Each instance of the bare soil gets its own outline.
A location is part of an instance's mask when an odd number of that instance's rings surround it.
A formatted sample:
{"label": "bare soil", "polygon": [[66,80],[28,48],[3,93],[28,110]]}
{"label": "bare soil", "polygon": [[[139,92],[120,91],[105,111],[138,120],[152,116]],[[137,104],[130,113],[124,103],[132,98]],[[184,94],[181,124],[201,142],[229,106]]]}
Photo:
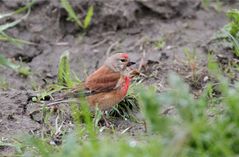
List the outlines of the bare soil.
{"label": "bare soil", "polygon": [[[83,30],[71,22],[66,20],[67,14],[58,1],[38,0],[31,10],[30,16],[19,24],[7,31],[9,35],[35,43],[37,45],[24,45],[20,48],[5,42],[0,42],[0,53],[17,61],[21,61],[31,67],[32,73],[29,77],[25,78],[6,68],[0,68],[0,73],[1,77],[5,78],[9,85],[8,90],[0,89],[0,137],[5,138],[10,137],[24,133],[31,133],[41,128],[41,124],[30,117],[30,110],[34,104],[28,100],[29,96],[37,92],[33,89],[44,89],[46,85],[56,81],[58,61],[62,53],[67,50],[70,52],[70,62],[72,70],[83,80],[87,75],[100,66],[106,57],[111,54],[117,52],[128,52],[131,58],[138,63],[135,67],[139,66],[143,56],[143,64],[142,71],[145,75],[143,83],[146,85],[151,84],[155,84],[158,88],[159,92],[167,88],[167,74],[171,71],[175,71],[183,77],[190,86],[195,96],[199,95],[207,81],[208,74],[207,70],[208,44],[215,33],[228,22],[224,12],[231,8],[239,8],[239,4],[235,1],[223,2],[222,7],[219,11],[215,9],[217,4],[211,3],[208,9],[204,8],[199,0],[163,0],[143,2],[139,0],[129,1],[116,0],[112,1],[108,0],[103,1],[91,0],[76,1],[70,0],[75,10],[79,13],[79,17],[84,17],[87,9],[90,5],[94,5],[94,14],[90,28],[83,34]],[[12,12],[26,3],[16,0],[0,0],[0,7],[1,13]],[[192,76],[192,70],[184,53],[184,48],[188,48],[196,53],[196,78]],[[120,120],[115,122],[120,130],[125,129],[124,123],[127,127],[132,123],[128,121]],[[0,23],[11,21],[18,18],[23,15],[17,15]],[[161,47],[156,45],[160,40],[165,41],[165,46]],[[144,130],[138,125],[134,125],[131,130]]]}

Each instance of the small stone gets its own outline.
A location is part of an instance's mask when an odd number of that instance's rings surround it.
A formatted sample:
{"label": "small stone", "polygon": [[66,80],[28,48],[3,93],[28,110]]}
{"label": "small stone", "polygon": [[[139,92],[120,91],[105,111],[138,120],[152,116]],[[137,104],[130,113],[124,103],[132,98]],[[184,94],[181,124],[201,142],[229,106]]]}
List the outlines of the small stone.
{"label": "small stone", "polygon": [[209,78],[208,76],[205,76],[203,79],[204,82],[207,82]]}

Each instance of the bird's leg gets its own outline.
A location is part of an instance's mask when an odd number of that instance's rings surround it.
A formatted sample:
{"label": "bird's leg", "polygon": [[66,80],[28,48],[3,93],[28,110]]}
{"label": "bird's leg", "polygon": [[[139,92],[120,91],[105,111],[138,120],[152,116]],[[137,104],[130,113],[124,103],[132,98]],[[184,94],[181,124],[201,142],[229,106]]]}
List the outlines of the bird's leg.
{"label": "bird's leg", "polygon": [[110,128],[111,125],[109,121],[107,120],[105,111],[104,110],[102,117],[104,121],[107,128]]}

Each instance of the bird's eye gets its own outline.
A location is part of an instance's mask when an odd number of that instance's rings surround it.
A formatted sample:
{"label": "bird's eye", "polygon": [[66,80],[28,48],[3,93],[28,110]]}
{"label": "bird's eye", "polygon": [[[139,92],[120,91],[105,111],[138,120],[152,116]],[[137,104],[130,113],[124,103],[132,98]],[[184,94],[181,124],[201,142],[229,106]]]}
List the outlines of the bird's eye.
{"label": "bird's eye", "polygon": [[121,62],[126,62],[128,60],[126,59],[120,59]]}

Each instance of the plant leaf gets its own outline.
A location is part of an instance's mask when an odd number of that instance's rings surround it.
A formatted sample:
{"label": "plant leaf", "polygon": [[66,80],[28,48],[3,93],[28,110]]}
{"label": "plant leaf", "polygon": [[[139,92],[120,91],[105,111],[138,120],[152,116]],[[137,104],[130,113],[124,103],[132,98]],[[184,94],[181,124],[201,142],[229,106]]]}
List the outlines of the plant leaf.
{"label": "plant leaf", "polygon": [[16,70],[21,66],[19,65],[13,64],[13,63],[9,61],[6,57],[1,54],[0,55],[0,65],[2,65],[10,68],[14,70]]}
{"label": "plant leaf", "polygon": [[14,15],[14,12],[11,13],[1,14],[0,15],[0,19]]}
{"label": "plant leaf", "polygon": [[15,21],[1,25],[0,26],[0,32],[2,32],[7,29],[13,27],[19,23],[24,19],[26,19],[30,13],[30,8],[29,6],[27,14]]}
{"label": "plant leaf", "polygon": [[58,83],[59,85],[63,85],[69,87],[70,87],[74,84],[73,83],[71,79],[70,72],[69,56],[69,52],[67,51],[64,53],[63,54],[60,59],[58,70]]}
{"label": "plant leaf", "polygon": [[239,56],[239,40],[237,39],[231,34],[226,30],[223,29],[222,32],[227,35],[229,39],[231,39],[232,42],[234,47],[236,56]]}
{"label": "plant leaf", "polygon": [[87,14],[84,20],[84,26],[83,24],[85,30],[86,29],[87,29],[90,24],[94,11],[93,5],[92,7],[91,5],[87,12]]}
{"label": "plant leaf", "polygon": [[11,62],[4,56],[0,54],[0,65],[2,65],[6,67],[10,68],[17,72],[21,75],[27,77],[31,72],[31,71],[30,67],[21,65],[18,65]]}
{"label": "plant leaf", "polygon": [[27,5],[20,8],[15,11],[10,13],[0,14],[0,19],[11,16],[15,14],[18,14],[26,10],[32,6],[35,2],[35,0],[32,1],[27,4]]}
{"label": "plant leaf", "polygon": [[81,22],[77,16],[75,12],[70,4],[68,0],[61,0],[61,4],[67,12],[68,13],[68,17],[69,19],[75,21],[81,28],[83,26]]}
{"label": "plant leaf", "polygon": [[22,44],[35,45],[37,44],[29,41],[28,41],[20,39],[15,38],[7,35],[6,33],[2,32],[0,32],[0,41],[10,42],[12,44],[20,48],[21,48]]}

